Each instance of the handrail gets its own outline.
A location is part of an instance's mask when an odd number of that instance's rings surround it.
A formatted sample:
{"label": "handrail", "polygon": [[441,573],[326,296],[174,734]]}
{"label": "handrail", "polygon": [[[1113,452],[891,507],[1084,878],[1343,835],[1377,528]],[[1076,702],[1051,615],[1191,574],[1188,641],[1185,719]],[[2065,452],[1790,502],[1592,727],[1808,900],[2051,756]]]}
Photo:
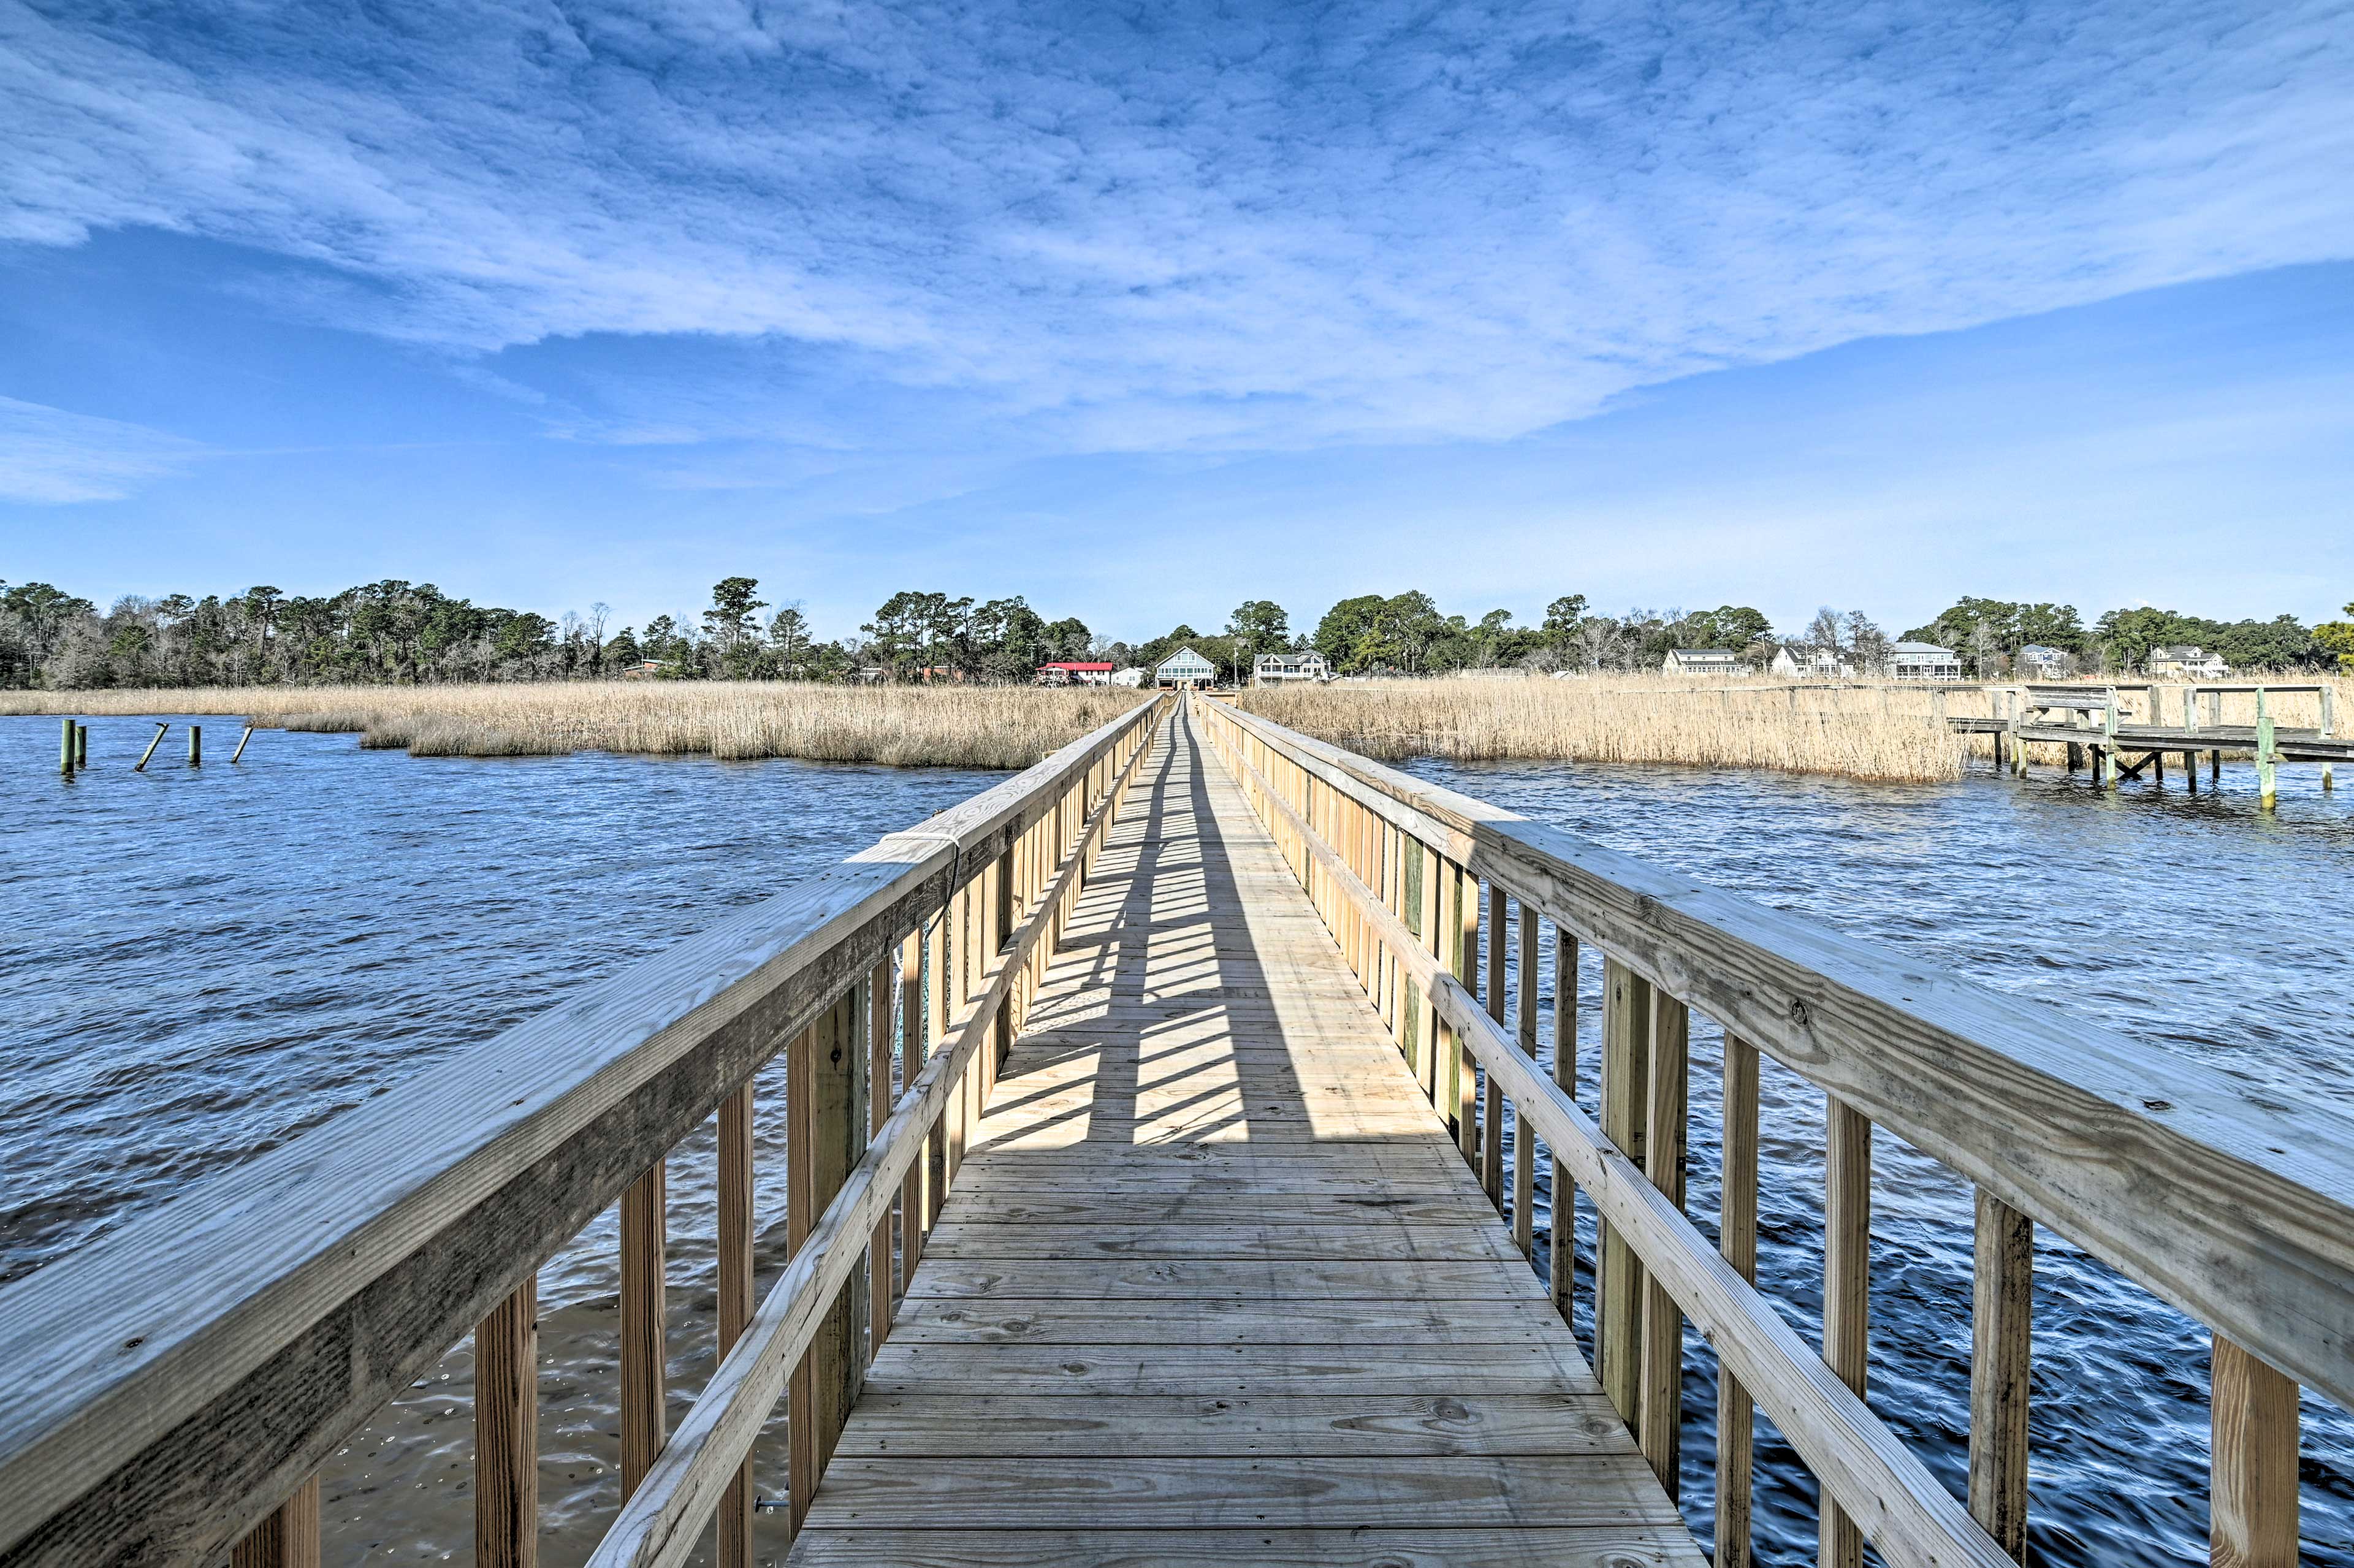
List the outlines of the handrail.
{"label": "handrail", "polygon": [[983,992],[960,1012],[943,1045],[899,1097],[895,1111],[770,1291],[745,1337],[729,1351],[680,1427],[589,1559],[589,1568],[674,1568],[691,1554],[785,1388],[787,1375],[811,1344],[821,1316],[848,1279],[879,1213],[886,1216],[898,1187],[945,1107],[952,1086],[976,1054],[1013,990],[1015,978],[1066,916],[1088,856],[1114,818],[1122,794],[1147,752],[1138,749],[1086,821],[1077,844],[1003,950],[988,960]]}
{"label": "handrail", "polygon": [[[1593,1129],[1453,978],[1477,969],[1478,879],[1490,884],[1492,924],[1500,924],[1507,896],[1522,900],[1523,976],[1534,966],[1533,917],[1552,918],[1568,948],[1587,941],[1677,1013],[1667,1038],[1681,1054],[1682,1008],[1701,1010],[1724,1025],[1729,1048],[1762,1049],[1827,1092],[1838,1139],[1881,1125],[1980,1188],[1980,1319],[2022,1301],[2027,1266],[1987,1255],[1988,1235],[2043,1222],[2216,1331],[2218,1540],[2256,1473],[2276,1488],[2285,1468],[2294,1542],[2296,1380],[2354,1406],[2354,1118],[2264,1097],[2220,1073],[1956,980],[1312,739],[1225,704],[1204,707],[1221,754],[1278,835],[1304,852],[1294,868],[1319,895],[1319,907],[1386,1012],[1403,977],[1490,1078],[1489,1139],[1496,1136],[1500,1089],[1583,1182],[1599,1183],[1606,1226],[1687,1314],[1723,1324],[1726,1367],[1765,1404],[1802,1392],[1761,1382],[1762,1325],[1741,1326],[1744,1305],[1692,1271],[1689,1237],[1664,1222],[1673,1201],[1645,1218],[1622,1191],[1634,1166],[1609,1171],[1613,1117],[1639,1139],[1645,1107],[1612,1108],[1614,1032],[1625,1028],[1616,989],[1606,1008],[1604,1127]],[[2009,1543],[2024,1510],[2025,1319],[2017,1318],[1974,1371],[1974,1416],[1986,1392],[1989,1427],[2015,1403],[2016,1455],[1972,1454],[1972,1511]],[[1426,878],[1432,860],[1471,914],[1428,930],[1438,904],[1426,891],[1420,930],[1400,924],[1406,869]],[[1848,1512],[1871,1529],[1861,1471],[1818,1452],[1786,1421],[1783,1427]],[[1446,1061],[1423,1082],[1463,1124],[1466,1156],[1481,1142],[1472,1089],[1447,1104]],[[1834,1199],[1834,1224],[1868,1224],[1868,1185]],[[1862,1354],[1859,1318],[1835,1379],[1861,1389]],[[1909,1554],[1929,1533],[1878,1540],[1894,1561],[1951,1561]],[[2232,1426],[2262,1451],[2225,1436],[2227,1407],[2267,1415]],[[1861,1292],[1861,1257],[1845,1257],[1840,1287]],[[2007,1501],[1978,1511],[1981,1470]],[[1504,986],[1491,969],[1488,1012],[1501,1020]],[[1832,1324],[1827,1317],[1825,1359],[1807,1358],[1814,1379],[1829,1370]],[[1522,1044],[1533,1044],[1533,992],[1523,1000]],[[1813,1438],[1882,1444],[1870,1429]],[[1598,1346],[1606,1361],[1628,1331],[1620,1328]],[[1454,942],[1457,959],[1416,950]]]}
{"label": "handrail", "polygon": [[919,933],[963,885],[1066,860],[1073,799],[1092,809],[1148,739],[1162,704],[1151,698],[960,806],[875,845],[506,1031],[0,1292],[0,1360],[11,1381],[0,1411],[0,1563],[193,1561],[221,1552],[292,1493],[342,1441],[470,1330],[777,1054]]}

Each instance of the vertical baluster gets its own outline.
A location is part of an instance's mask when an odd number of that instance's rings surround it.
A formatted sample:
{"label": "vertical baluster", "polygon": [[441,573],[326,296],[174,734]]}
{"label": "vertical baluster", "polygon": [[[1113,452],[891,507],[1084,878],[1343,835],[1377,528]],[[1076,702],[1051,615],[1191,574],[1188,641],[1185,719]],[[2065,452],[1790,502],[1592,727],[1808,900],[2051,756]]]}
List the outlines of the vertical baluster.
{"label": "vertical baluster", "polygon": [[[1489,1015],[1500,1025],[1508,1023],[1505,951],[1509,919],[1507,895],[1502,886],[1490,882],[1488,892],[1486,1003]],[[1480,1170],[1482,1184],[1491,1201],[1501,1212],[1503,1193],[1503,1116],[1501,1085],[1492,1071],[1484,1075]]]}
{"label": "vertical baluster", "polygon": [[[1449,929],[1454,947],[1452,971],[1471,997],[1479,996],[1479,954],[1480,899],[1478,880],[1463,867],[1449,867],[1454,905],[1458,919]],[[1479,1170],[1478,1065],[1468,1043],[1458,1035],[1453,1035],[1450,1054],[1456,1089],[1455,1112],[1459,1152],[1475,1171]]]}
{"label": "vertical baluster", "polygon": [[1972,1516],[2015,1560],[2023,1557],[2027,1501],[2033,1248],[2033,1221],[1981,1188],[1977,1191],[1974,1265],[1968,1500]]}
{"label": "vertical baluster", "polygon": [[[972,881],[969,880],[956,891],[950,902],[946,969],[949,977],[943,1023],[960,1014],[971,991],[970,976],[972,949],[970,918],[974,895]],[[945,1119],[946,1155],[943,1190],[935,1199],[935,1216],[945,1198],[946,1188],[952,1186],[962,1161],[968,1131],[970,1100],[978,1068],[969,1064],[954,1086]]]}
{"label": "vertical baluster", "polygon": [[[1833,1097],[1826,1100],[1826,1224],[1823,1359],[1835,1374],[1860,1396],[1864,1391],[1868,1351],[1872,1128],[1869,1119]],[[1861,1568],[1862,1539],[1855,1524],[1826,1492],[1819,1505],[1819,1562],[1822,1568]]]}
{"label": "vertical baluster", "polygon": [[[1518,946],[1519,986],[1517,1014],[1519,1049],[1533,1062],[1537,1057],[1541,919],[1535,907],[1523,900],[1521,908]],[[1535,1138],[1519,1107],[1514,1107],[1511,1227],[1514,1243],[1525,1258],[1533,1256],[1533,1185]]]}
{"label": "vertical baluster", "polygon": [[[1689,1016],[1684,1003],[1653,988],[1650,1023],[1650,1067],[1648,1083],[1646,1172],[1653,1185],[1680,1210],[1684,1204]],[[1644,1456],[1670,1499],[1679,1495],[1682,1333],[1681,1313],[1670,1293],[1654,1277],[1647,1280],[1644,1300],[1639,1432]]]}
{"label": "vertical baluster", "polygon": [[[809,1092],[789,1097],[789,1234],[797,1247],[804,1242],[855,1163],[864,1141],[861,1087],[864,1043],[862,982],[840,998],[804,1037],[803,1067],[790,1087]],[[839,1297],[830,1304],[789,1384],[789,1463],[791,1529],[798,1532],[860,1386],[862,1369],[857,1350],[863,1336],[864,1277],[854,1271]],[[790,1157],[795,1138],[803,1145],[807,1158],[796,1161]]]}
{"label": "vertical baluster", "polygon": [[622,1494],[625,1498],[634,1492],[663,1447],[665,1431],[666,1293],[664,1286],[666,1242],[666,1160],[659,1160],[623,1192],[620,1213],[620,1354]]}
{"label": "vertical baluster", "polygon": [[[952,896],[930,924],[926,940],[928,1051],[938,1051],[944,1037],[950,1012],[949,982],[952,962],[949,948],[949,910],[954,906]],[[928,1131],[927,1139],[924,1223],[927,1234],[940,1213],[948,1185],[949,1126],[956,1111],[953,1093]]]}
{"label": "vertical baluster", "polygon": [[2294,1568],[2298,1561],[2298,1467],[2299,1419],[2297,1385],[2290,1379],[2218,1333],[2212,1337],[2211,1487],[2211,1560],[2216,1568]]}
{"label": "vertical baluster", "polygon": [[537,1464],[536,1373],[536,1275],[528,1277],[482,1320],[475,1332],[475,1561],[479,1568],[532,1568],[536,1560]]}
{"label": "vertical baluster", "polygon": [[[924,932],[920,927],[905,938],[900,947],[900,1076],[902,1087],[914,1082],[924,1064]],[[903,1182],[900,1199],[900,1250],[904,1280],[911,1281],[920,1258],[928,1211],[929,1160],[920,1156],[911,1163]]]}
{"label": "vertical baluster", "polygon": [[[1742,1277],[1754,1283],[1755,1276],[1758,1192],[1758,1052],[1750,1043],[1728,1033],[1724,1041],[1723,1105],[1723,1188],[1719,1220],[1721,1254]],[[1751,1562],[1751,1509],[1754,1444],[1753,1400],[1747,1390],[1720,1363],[1718,1387],[1715,1568],[1749,1568]]]}
{"label": "vertical baluster", "polygon": [[[895,984],[892,961],[887,953],[872,969],[867,985],[866,1137],[861,1147],[879,1132],[893,1108],[892,1075]],[[891,1206],[886,1201],[871,1234],[868,1256],[867,1361],[882,1348],[890,1332],[895,1295],[894,1243]]]}
{"label": "vertical baluster", "polygon": [[[1408,874],[1414,932],[1426,951],[1437,952],[1437,933],[1439,921],[1439,878],[1434,854],[1418,838],[1412,846]],[[1426,1098],[1446,1114],[1439,1101],[1440,1078],[1437,1073],[1438,1038],[1436,1016],[1431,1001],[1416,980],[1412,991],[1416,1078]]]}
{"label": "vertical baluster", "polygon": [[314,1474],[230,1550],[230,1568],[321,1568],[321,1496],[319,1478]]}
{"label": "vertical baluster", "polygon": [[[749,1079],[721,1105],[718,1120],[717,1197],[717,1348],[723,1359],[747,1330],[754,1308],[754,1087]],[[727,1488],[717,1516],[717,1568],[750,1568],[756,1495],[748,1455]]]}
{"label": "vertical baluster", "polygon": [[[1645,1166],[1649,1065],[1650,984],[1613,959],[1605,965],[1605,1010],[1600,1105],[1602,1131],[1638,1169]],[[1623,1419],[1639,1436],[1640,1317],[1644,1297],[1644,1270],[1631,1248],[1605,1224],[1598,1228],[1596,1341],[1597,1377]]]}
{"label": "vertical baluster", "polygon": [[[1013,911],[1012,852],[1010,847],[991,865],[987,902],[988,920],[982,951],[984,964],[1001,955],[1011,930]],[[1013,1019],[1010,1012],[1001,1007],[992,1020],[986,1075],[981,1082],[976,1110],[983,1108],[1011,1049]]]}
{"label": "vertical baluster", "polygon": [[[1577,1010],[1579,980],[1579,945],[1575,934],[1555,924],[1553,1044],[1553,1081],[1575,1099],[1578,1078]],[[1557,1154],[1551,1163],[1550,1289],[1553,1305],[1564,1322],[1571,1322],[1575,1276],[1575,1188]]]}

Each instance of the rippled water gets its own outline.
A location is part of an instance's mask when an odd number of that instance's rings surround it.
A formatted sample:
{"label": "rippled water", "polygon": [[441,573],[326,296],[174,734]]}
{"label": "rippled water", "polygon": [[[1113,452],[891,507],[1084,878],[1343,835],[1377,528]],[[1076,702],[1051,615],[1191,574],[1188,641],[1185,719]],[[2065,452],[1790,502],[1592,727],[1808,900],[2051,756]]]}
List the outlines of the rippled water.
{"label": "rippled water", "polygon": [[[2315,768],[2285,768],[2278,810],[2257,810],[2252,768],[2225,768],[2221,791],[2128,783],[2113,795],[2056,773],[2017,783],[1982,771],[1954,784],[1899,788],[1758,773],[1418,762],[1412,772],[1897,951],[2221,1069],[2268,1091],[2354,1107],[2354,789],[2322,794]],[[2045,1230],[2037,1233],[2030,1561],[2112,1565],[2206,1563],[2207,1342],[2204,1331]],[[1973,1197],[1967,1186],[1883,1132],[1875,1135],[1870,1403],[1957,1496],[1966,1493]],[[1759,1283],[1808,1344],[1820,1333],[1822,1094],[1767,1059],[1763,1065]],[[2354,1564],[2354,1420],[2311,1396],[2303,1404],[2304,1562]],[[1811,1480],[1761,1415],[1756,1540],[1766,1562],[1812,1562],[1817,1521]],[[1711,1236],[1718,1201],[1721,1034],[1694,1016],[1690,1208]],[[1682,1496],[1688,1518],[1705,1542],[1713,1509],[1712,1357],[1689,1339]],[[1595,1110],[1601,976],[1590,955],[1582,976],[1583,1104]],[[1591,1206],[1580,1205],[1581,1275],[1594,1242]],[[1590,1291],[1582,1285],[1580,1330],[1590,1339]]]}
{"label": "rippled water", "polygon": [[[585,756],[482,762],[360,751],[352,737],[261,732],[239,767],[225,762],[235,728],[211,723],[206,768],[187,770],[177,726],[146,775],[129,771],[153,725],[137,719],[92,720],[93,771],[68,783],[55,774],[56,721],[0,717],[0,1279],[20,1277],[216,1170],[281,1142],[594,980],[992,781],[971,772]],[[1416,772],[2285,1092],[2354,1104],[2354,788],[2323,797],[2310,768],[2285,769],[2280,810],[2258,813],[2247,768],[2227,771],[2221,793],[2129,783],[2113,796],[2055,777],[1903,788],[1755,774],[1418,763]],[[2204,1562],[2207,1352],[2202,1333],[2047,1234],[2039,1236],[2033,1551],[2053,1564]],[[1960,1491],[1967,1411],[1970,1198],[1965,1187],[1882,1134],[1875,1147],[1872,1404]],[[470,1531],[471,1362],[458,1350],[327,1468],[329,1562],[462,1558]],[[543,1278],[544,1562],[578,1562],[614,1504],[611,1216],[552,1262]],[[1821,1096],[1766,1063],[1760,1280],[1811,1341],[1819,1314]],[[710,1148],[699,1136],[673,1159],[673,1388],[696,1386],[710,1366]],[[2354,1564],[2354,1423],[2308,1399],[2304,1448],[2306,1562]],[[1761,1419],[1757,1539],[1768,1562],[1812,1561],[1812,1485]],[[1694,1020],[1692,1211],[1715,1213],[1716,1034]],[[1705,1539],[1712,1471],[1708,1358],[1695,1341],[1687,1393],[1685,1505]],[[778,1128],[763,1118],[761,1171],[780,1177]],[[763,1190],[762,1223],[781,1217],[781,1192]]]}

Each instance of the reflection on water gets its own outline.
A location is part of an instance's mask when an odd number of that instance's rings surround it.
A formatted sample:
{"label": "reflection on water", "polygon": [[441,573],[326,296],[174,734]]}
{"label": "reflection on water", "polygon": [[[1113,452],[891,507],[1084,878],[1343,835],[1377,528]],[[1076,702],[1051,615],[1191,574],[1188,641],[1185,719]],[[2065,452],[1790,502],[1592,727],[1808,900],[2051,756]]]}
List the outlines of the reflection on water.
{"label": "reflection on water", "polygon": [[[285,1140],[594,980],[991,782],[977,773],[600,756],[477,762],[360,752],[352,737],[262,732],[240,766],[186,769],[175,737],[143,776],[129,770],[153,726],[137,719],[92,720],[92,773],[57,779],[54,720],[0,719],[7,832],[0,843],[0,1011],[10,1021],[0,1082],[0,1280],[20,1277],[211,1172]],[[2354,789],[2322,797],[2312,768],[2285,768],[2280,810],[2259,814],[2246,769],[2228,770],[2221,794],[2129,783],[2113,797],[2056,778],[1899,788],[1753,774],[1418,763],[1414,771],[2283,1092],[2353,1104]],[[2046,1234],[2038,1255],[2033,1551],[2053,1564],[2204,1562],[2206,1345],[2200,1331]],[[1882,1134],[1875,1144],[1872,1404],[1959,1494],[1966,1471],[1970,1197],[1965,1187]],[[471,1358],[462,1345],[340,1454],[325,1472],[330,1563],[462,1560],[471,1541]],[[542,1277],[544,1562],[579,1563],[616,1501],[613,1222],[609,1213]],[[1819,1316],[1821,1097],[1769,1062],[1765,1069],[1760,1281],[1810,1341]],[[711,1141],[706,1128],[672,1159],[673,1418],[711,1366]],[[2304,1446],[2306,1562],[2354,1563],[2354,1423],[2309,1399]],[[1761,1420],[1757,1540],[1768,1563],[1813,1557],[1812,1485]],[[1694,1021],[1692,1212],[1715,1210],[1716,1033]],[[1691,1344],[1683,1498],[1704,1539],[1712,1505],[1710,1361]],[[781,1191],[760,1193],[762,1286],[780,1264]],[[759,1171],[779,1181],[781,1124],[761,1117]],[[1585,976],[1588,1107],[1599,975]]]}
{"label": "reflection on water", "polygon": [[[2322,794],[2316,768],[2283,768],[2279,810],[2258,811],[2251,768],[2225,768],[2221,792],[2128,783],[2113,795],[2055,774],[2015,782],[1981,771],[1957,783],[1905,788],[1748,773],[1420,762],[1410,771],[1914,958],[2212,1066],[2274,1093],[2354,1107],[2354,789]],[[2205,1332],[2047,1231],[2038,1234],[2030,1560],[2107,1565],[2206,1563],[2207,1349]],[[1875,1135],[1871,1365],[1867,1400],[1957,1496],[1966,1495],[1973,1199],[1967,1186],[1883,1132]],[[1762,1069],[1760,1284],[1809,1345],[1820,1332],[1822,1095],[1768,1058]],[[2354,1420],[2308,1396],[2303,1435],[2305,1563],[2354,1563]],[[1756,1538],[1766,1562],[1811,1562],[1817,1535],[1813,1489],[1795,1456],[1760,1417]],[[1712,1238],[1719,1192],[1721,1035],[1694,1016],[1690,1209]],[[1713,1360],[1689,1336],[1682,1499],[1704,1542],[1713,1510]],[[1599,1036],[1600,967],[1588,956],[1582,979],[1583,1103],[1593,1110]],[[1582,1257],[1591,1257],[1593,1211],[1581,1207]]]}

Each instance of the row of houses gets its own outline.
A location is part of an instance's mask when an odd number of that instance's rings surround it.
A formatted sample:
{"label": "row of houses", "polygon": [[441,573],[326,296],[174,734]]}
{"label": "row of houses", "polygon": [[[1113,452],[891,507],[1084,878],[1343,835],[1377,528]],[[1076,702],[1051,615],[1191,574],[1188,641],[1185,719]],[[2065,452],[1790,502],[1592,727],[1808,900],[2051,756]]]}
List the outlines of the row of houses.
{"label": "row of houses", "polygon": [[[1090,685],[1140,688],[1149,677],[1156,687],[1171,689],[1210,685],[1214,682],[1215,671],[1210,661],[1188,646],[1170,655],[1149,672],[1140,666],[1120,669],[1107,662],[1057,661],[1038,667],[1033,682],[1041,686]],[[1253,685],[1267,686],[1305,682],[1320,683],[1331,679],[1329,662],[1319,653],[1308,652],[1260,654],[1254,661]]]}
{"label": "row of houses", "polygon": [[[1962,658],[1956,651],[1923,641],[1900,641],[1893,646],[1889,675],[1898,681],[1947,682],[1964,679]],[[2153,649],[2146,663],[2146,673],[2157,678],[2211,681],[2232,673],[2223,659],[2195,645],[2165,645]],[[1851,678],[1855,668],[1827,650],[1785,647],[1777,652],[1768,669],[1773,675],[1821,681]],[[1663,674],[1730,677],[1747,673],[1740,655],[1729,649],[1671,650],[1662,663]],[[2076,673],[2076,656],[2062,650],[2030,643],[2019,652],[2013,673],[2031,679],[2058,680]]]}

